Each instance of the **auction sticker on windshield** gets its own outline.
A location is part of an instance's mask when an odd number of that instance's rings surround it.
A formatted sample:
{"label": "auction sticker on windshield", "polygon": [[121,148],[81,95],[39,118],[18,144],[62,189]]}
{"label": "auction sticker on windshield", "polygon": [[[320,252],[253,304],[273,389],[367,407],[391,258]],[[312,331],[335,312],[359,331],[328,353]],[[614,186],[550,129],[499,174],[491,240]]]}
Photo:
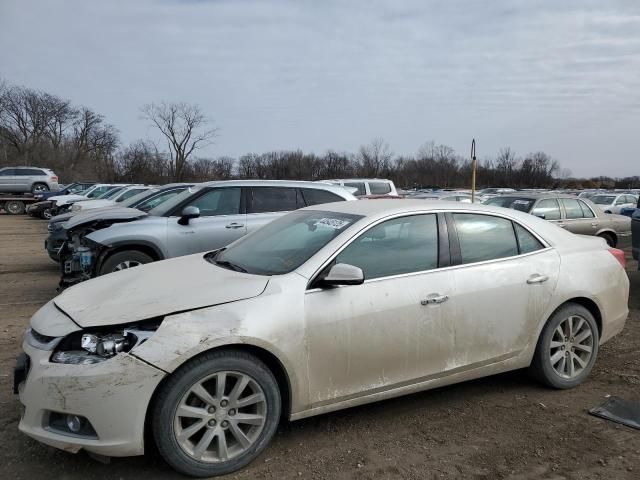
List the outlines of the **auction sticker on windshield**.
{"label": "auction sticker on windshield", "polygon": [[326,218],[322,218],[317,221],[314,225],[317,227],[323,227],[332,228],[338,230],[342,229],[347,225],[351,223],[350,221],[338,219]]}

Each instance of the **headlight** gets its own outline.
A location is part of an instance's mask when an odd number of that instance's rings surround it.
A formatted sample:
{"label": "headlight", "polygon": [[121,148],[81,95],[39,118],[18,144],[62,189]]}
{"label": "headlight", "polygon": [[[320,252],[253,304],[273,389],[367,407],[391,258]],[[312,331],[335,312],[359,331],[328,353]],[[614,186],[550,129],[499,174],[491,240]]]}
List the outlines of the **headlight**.
{"label": "headlight", "polygon": [[50,222],[47,227],[48,231],[51,232],[55,232],[60,230],[63,228],[62,225],[63,222],[56,222],[52,223]]}
{"label": "headlight", "polygon": [[78,364],[92,364],[99,363],[113,357],[122,352],[128,352],[148,340],[158,328],[161,322],[156,320],[120,328],[112,327],[110,331],[92,329],[92,331],[80,331],[70,334],[60,342],[51,357],[51,363]]}

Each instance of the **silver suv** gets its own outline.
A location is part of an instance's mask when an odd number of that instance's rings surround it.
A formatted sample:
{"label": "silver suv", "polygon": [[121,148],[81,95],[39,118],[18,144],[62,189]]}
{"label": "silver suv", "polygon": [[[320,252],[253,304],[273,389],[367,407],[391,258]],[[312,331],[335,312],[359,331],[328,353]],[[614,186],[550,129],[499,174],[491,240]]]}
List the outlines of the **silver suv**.
{"label": "silver suv", "polygon": [[81,224],[76,224],[73,217],[62,226],[67,229],[67,239],[60,251],[60,259],[63,267],[62,288],[93,277],[164,259],[222,248],[239,238],[259,228],[289,211],[307,206],[357,199],[342,186],[316,182],[253,180],[236,180],[203,183],[189,188],[146,213],[133,209],[121,209],[116,212],[119,220],[111,219],[105,229],[104,221],[97,214],[95,223],[84,220]]}
{"label": "silver suv", "polygon": [[0,169],[0,193],[37,193],[49,191],[56,191],[60,190],[57,175],[50,169],[34,167],[6,167]]}

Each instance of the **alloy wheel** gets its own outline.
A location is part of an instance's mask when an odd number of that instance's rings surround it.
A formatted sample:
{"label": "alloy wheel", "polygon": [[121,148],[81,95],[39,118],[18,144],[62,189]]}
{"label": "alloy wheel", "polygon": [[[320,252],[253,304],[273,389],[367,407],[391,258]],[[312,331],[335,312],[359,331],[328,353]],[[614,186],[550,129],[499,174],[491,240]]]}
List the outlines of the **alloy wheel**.
{"label": "alloy wheel", "polygon": [[174,430],[177,443],[186,454],[197,461],[212,463],[224,462],[239,456],[248,450],[259,439],[267,418],[267,405],[265,395],[259,384],[251,377],[243,373],[231,371],[222,371],[208,376],[194,384],[183,396],[177,407],[174,417]]}
{"label": "alloy wheel", "polygon": [[561,321],[554,331],[549,347],[550,362],[553,369],[561,378],[570,379],[577,377],[589,364],[593,353],[593,348],[594,336],[590,324],[581,316],[577,315],[573,315]]}
{"label": "alloy wheel", "polygon": [[39,193],[48,191],[48,188],[45,186],[41,184],[38,184],[33,187],[33,193]]}
{"label": "alloy wheel", "polygon": [[113,270],[113,272],[135,267],[142,265],[142,263],[138,261],[134,260],[128,260],[123,262],[122,262],[115,266]]}

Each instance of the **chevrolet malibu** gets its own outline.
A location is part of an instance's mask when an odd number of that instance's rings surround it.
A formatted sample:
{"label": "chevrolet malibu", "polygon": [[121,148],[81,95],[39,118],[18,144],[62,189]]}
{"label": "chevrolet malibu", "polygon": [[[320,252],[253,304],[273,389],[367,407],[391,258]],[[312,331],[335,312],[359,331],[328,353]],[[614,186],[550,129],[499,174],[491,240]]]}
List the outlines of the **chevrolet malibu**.
{"label": "chevrolet malibu", "polygon": [[628,284],[622,251],[608,247],[603,239],[577,236],[539,218],[518,211],[480,205],[412,200],[382,200],[318,205],[290,213],[220,250],[158,262],[94,279],[71,288],[41,308],[31,320],[15,372],[15,387],[25,408],[18,428],[40,442],[72,452],[82,450],[108,456],[143,455],[146,427],[165,460],[177,471],[194,476],[226,474],[245,466],[266,448],[281,418],[293,420],[524,367],[545,385],[560,389],[575,387],[586,379],[595,363],[599,347],[622,330],[628,314]]}

